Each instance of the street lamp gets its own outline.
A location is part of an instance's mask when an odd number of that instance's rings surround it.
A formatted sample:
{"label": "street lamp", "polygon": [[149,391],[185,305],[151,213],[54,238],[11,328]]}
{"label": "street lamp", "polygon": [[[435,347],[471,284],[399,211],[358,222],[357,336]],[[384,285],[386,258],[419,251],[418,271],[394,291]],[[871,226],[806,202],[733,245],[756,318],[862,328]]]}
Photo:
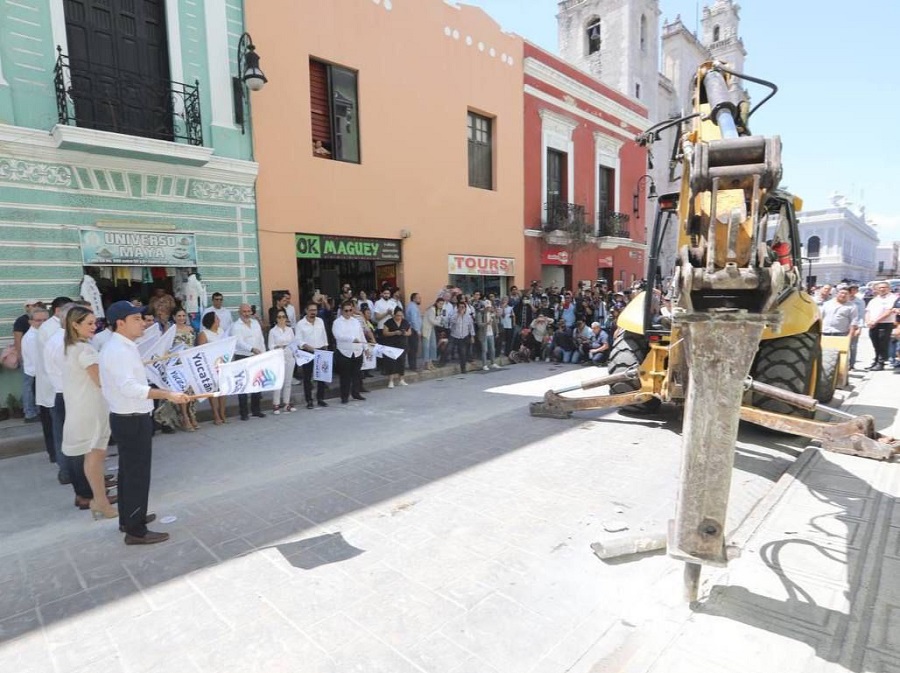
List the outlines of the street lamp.
{"label": "street lamp", "polygon": [[241,126],[242,135],[245,131],[244,104],[244,84],[251,91],[260,91],[268,80],[259,67],[260,56],[255,52],[255,46],[249,33],[245,32],[240,37],[237,50],[237,69],[239,76],[232,78],[234,105],[235,122]]}
{"label": "street lamp", "polygon": [[649,174],[645,174],[638,179],[633,196],[633,214],[635,219],[639,219],[640,190],[642,181],[649,180],[649,190],[647,196],[648,199],[655,199],[657,195],[655,184],[652,178]]}

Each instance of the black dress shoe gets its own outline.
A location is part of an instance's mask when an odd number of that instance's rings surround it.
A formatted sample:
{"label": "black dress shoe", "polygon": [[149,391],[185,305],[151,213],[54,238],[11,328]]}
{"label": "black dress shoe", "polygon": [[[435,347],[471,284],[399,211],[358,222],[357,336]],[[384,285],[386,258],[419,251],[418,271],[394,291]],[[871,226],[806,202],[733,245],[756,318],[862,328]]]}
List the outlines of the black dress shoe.
{"label": "black dress shoe", "polygon": [[366,397],[365,399],[362,395],[352,395],[352,398],[359,401],[365,401]]}
{"label": "black dress shoe", "polygon": [[867,367],[867,371],[882,371],[886,368],[885,367],[884,365],[879,363],[880,364],[874,364],[868,368]]}
{"label": "black dress shoe", "polygon": [[57,476],[58,482],[62,485],[69,485],[72,483],[70,478],[68,477],[64,477],[61,472],[58,472]]}
{"label": "black dress shoe", "polygon": [[124,541],[126,545],[146,545],[158,543],[166,541],[170,537],[168,533],[155,532],[147,530],[144,536],[136,536],[129,534],[125,534]]}
{"label": "black dress shoe", "polygon": [[318,400],[316,404],[320,407],[328,407],[328,403],[323,400]]}
{"label": "black dress shoe", "polygon": [[249,415],[245,415],[244,414],[240,415],[240,420],[243,421],[248,421],[249,419]]}
{"label": "black dress shoe", "polygon": [[[145,525],[150,523],[156,520],[156,513],[150,513],[146,515],[144,521]],[[121,532],[125,532],[124,526],[120,525],[118,530]]]}
{"label": "black dress shoe", "polygon": [[348,404],[349,400],[347,399],[341,399],[341,404]]}
{"label": "black dress shoe", "polygon": [[267,415],[265,413],[261,412],[255,412],[251,414],[251,415],[258,418],[263,418]]}
{"label": "black dress shoe", "polygon": [[363,393],[368,393],[370,392],[367,388],[363,387],[360,387],[360,392]]}
{"label": "black dress shoe", "polygon": [[313,409],[314,407],[314,405],[312,401],[308,401],[306,404],[306,408],[309,409]]}

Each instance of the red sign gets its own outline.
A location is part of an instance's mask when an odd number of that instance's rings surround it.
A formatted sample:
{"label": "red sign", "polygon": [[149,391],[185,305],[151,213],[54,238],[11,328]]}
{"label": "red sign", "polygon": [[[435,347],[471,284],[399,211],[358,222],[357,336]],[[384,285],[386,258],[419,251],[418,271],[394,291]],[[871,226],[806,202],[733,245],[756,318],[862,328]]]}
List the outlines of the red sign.
{"label": "red sign", "polygon": [[448,259],[448,270],[450,275],[476,275],[499,276],[515,276],[515,259],[483,256],[449,254]]}
{"label": "red sign", "polygon": [[552,249],[544,250],[542,254],[542,264],[559,265],[568,265],[571,260],[571,256],[568,250],[558,248]]}
{"label": "red sign", "polygon": [[599,268],[605,269],[608,268],[613,268],[613,255],[602,255],[598,257],[597,266]]}

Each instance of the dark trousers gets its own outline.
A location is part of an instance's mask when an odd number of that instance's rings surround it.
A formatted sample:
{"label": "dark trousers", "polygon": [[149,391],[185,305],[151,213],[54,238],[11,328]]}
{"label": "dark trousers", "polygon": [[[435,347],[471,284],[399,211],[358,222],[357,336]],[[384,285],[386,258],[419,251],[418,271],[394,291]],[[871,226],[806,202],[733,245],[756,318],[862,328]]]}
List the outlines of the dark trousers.
{"label": "dark trousers", "polygon": [[465,374],[469,357],[470,341],[469,337],[463,338],[450,337],[450,341],[454,345],[459,363],[461,372]]}
{"label": "dark trousers", "polygon": [[[241,418],[246,418],[251,413],[256,415],[261,413],[261,393],[257,393],[243,394],[238,394],[239,413]],[[234,361],[245,359],[251,356],[241,355],[234,355]],[[249,413],[248,410],[248,396],[249,398]]]}
{"label": "dark trousers", "polygon": [[147,534],[146,520],[147,516],[151,471],[153,422],[150,414],[121,415],[112,413],[110,417],[110,427],[117,440],[119,459],[118,486],[118,501],[119,523],[129,535],[141,537]]}
{"label": "dark trousers", "polygon": [[[302,373],[302,378],[305,398],[307,402],[312,402],[313,398],[312,394],[314,361],[310,361],[301,367]],[[316,401],[324,401],[327,387],[324,381],[316,381]]]}
{"label": "dark trousers", "polygon": [[514,337],[514,328],[501,328],[501,342],[499,352],[502,356],[507,356],[512,349],[512,345]]}
{"label": "dark trousers", "polygon": [[70,476],[73,489],[76,495],[87,500],[93,499],[93,492],[84,471],[84,455],[67,456],[70,472]]}
{"label": "dark trousers", "polygon": [[51,408],[42,406],[38,406],[45,446],[48,455],[51,462],[56,462],[56,454],[54,442],[53,429],[51,414]]}
{"label": "dark trousers", "polygon": [[869,329],[869,334],[871,342],[875,351],[875,363],[883,365],[888,357],[891,334],[893,327],[893,323],[879,323]]}
{"label": "dark trousers", "polygon": [[352,394],[355,397],[360,396],[360,391],[361,381],[360,372],[362,364],[362,356],[352,357],[347,357],[339,351],[335,351],[335,369],[339,375],[340,385],[340,395],[342,401],[347,401]]}
{"label": "dark trousers", "polygon": [[419,345],[421,337],[420,333],[415,330],[411,329],[411,333],[407,340],[407,350],[406,354],[409,369],[415,371],[418,369],[417,364]]}
{"label": "dark trousers", "polygon": [[72,471],[70,463],[70,458],[63,453],[61,448],[62,444],[63,432],[66,412],[64,398],[62,393],[56,393],[54,406],[50,410],[52,429],[54,452],[60,475],[65,479],[71,480],[72,476]]}

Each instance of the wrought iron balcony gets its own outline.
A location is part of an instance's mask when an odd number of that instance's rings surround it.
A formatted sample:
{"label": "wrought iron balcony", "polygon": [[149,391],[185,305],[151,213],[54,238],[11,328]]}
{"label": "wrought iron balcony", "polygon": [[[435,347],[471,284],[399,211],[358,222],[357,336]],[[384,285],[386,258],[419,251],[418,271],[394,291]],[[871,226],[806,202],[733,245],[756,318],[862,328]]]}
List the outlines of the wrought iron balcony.
{"label": "wrought iron balcony", "polygon": [[597,213],[597,237],[613,237],[631,239],[630,231],[628,226],[630,218],[627,214],[608,210],[604,210]]}
{"label": "wrought iron balcony", "polygon": [[54,72],[54,78],[59,124],[169,141],[179,141],[196,146],[203,146],[202,125],[198,80],[192,85],[166,80],[152,80],[141,74],[121,69],[80,61],[71,61],[58,46],[58,56]]}
{"label": "wrought iron balcony", "polygon": [[542,220],[541,227],[544,232],[564,232],[572,234],[582,234],[585,228],[585,209],[583,205],[552,201],[544,204],[544,214]]}

